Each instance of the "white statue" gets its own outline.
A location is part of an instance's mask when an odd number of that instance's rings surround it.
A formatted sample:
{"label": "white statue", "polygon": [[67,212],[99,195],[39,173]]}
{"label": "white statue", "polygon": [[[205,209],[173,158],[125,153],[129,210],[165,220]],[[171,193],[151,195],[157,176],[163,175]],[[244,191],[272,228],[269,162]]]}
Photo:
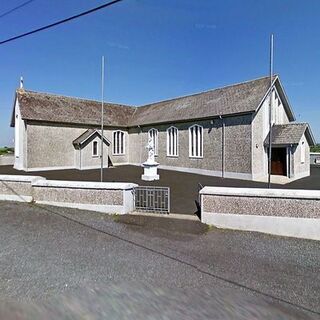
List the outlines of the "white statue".
{"label": "white statue", "polygon": [[143,169],[144,167],[144,172],[142,175],[142,180],[148,181],[159,180],[159,175],[157,172],[157,168],[160,164],[155,161],[155,149],[153,137],[149,136],[148,141],[148,145],[147,143],[146,147],[148,151],[148,157],[147,161],[142,164]]}
{"label": "white statue", "polygon": [[149,137],[147,146],[146,147],[148,151],[148,157],[147,162],[152,163],[156,162],[155,161],[155,157],[154,142],[152,137]]}

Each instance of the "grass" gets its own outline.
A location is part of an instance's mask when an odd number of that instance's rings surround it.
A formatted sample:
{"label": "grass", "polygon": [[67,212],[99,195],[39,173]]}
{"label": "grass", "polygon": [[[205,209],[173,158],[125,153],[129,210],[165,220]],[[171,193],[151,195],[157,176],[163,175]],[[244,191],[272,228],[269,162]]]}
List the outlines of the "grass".
{"label": "grass", "polygon": [[316,144],[315,146],[311,146],[310,148],[310,152],[320,152],[320,144]]}
{"label": "grass", "polygon": [[12,153],[14,152],[14,148],[6,147],[0,147],[0,155],[4,155],[7,154]]}

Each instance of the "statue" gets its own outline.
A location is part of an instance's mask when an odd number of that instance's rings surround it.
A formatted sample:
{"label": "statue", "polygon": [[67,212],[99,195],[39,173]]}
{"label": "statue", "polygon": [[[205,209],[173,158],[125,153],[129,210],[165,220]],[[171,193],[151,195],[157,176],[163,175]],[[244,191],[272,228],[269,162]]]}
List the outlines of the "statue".
{"label": "statue", "polygon": [[148,157],[147,161],[142,164],[142,165],[144,169],[144,173],[141,178],[143,180],[148,181],[159,180],[159,175],[157,172],[157,168],[160,164],[155,161],[155,149],[153,137],[149,136],[147,146],[146,144],[146,148],[148,151]]}
{"label": "statue", "polygon": [[148,151],[148,157],[147,162],[152,163],[156,162],[155,161],[155,153],[154,142],[152,137],[149,137],[147,146],[146,147]]}

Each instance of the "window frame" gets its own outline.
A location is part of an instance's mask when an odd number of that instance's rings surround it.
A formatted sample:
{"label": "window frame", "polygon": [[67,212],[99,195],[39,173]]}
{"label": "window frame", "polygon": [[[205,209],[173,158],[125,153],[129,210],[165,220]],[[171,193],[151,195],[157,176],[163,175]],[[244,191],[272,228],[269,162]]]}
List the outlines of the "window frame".
{"label": "window frame", "polygon": [[[203,147],[203,134],[204,130],[203,126],[202,126],[198,124],[193,124],[193,125],[189,127],[188,132],[189,130],[189,158],[200,159],[204,158],[203,157],[204,152]],[[197,128],[195,127],[200,128],[201,135],[200,133],[200,141],[199,139],[199,135],[195,146],[193,146],[194,139],[193,135],[195,131],[192,129]],[[192,151],[194,150],[199,150],[199,154],[197,154],[194,151],[192,155]]]}
{"label": "window frame", "polygon": [[[157,156],[158,156],[158,144],[159,134],[159,130],[155,128],[152,128],[148,130],[148,140],[149,142],[149,138],[153,138],[154,140],[154,155]],[[155,139],[151,134],[152,131],[154,136],[155,134]]]}
{"label": "window frame", "polygon": [[301,141],[301,147],[300,145],[301,151],[300,149],[301,153],[300,156],[301,164],[304,164],[306,161],[306,146],[305,141]]}
{"label": "window frame", "polygon": [[[94,158],[99,157],[99,153],[98,146],[98,144],[99,146],[98,141],[94,140],[92,143],[92,157]],[[96,153],[93,151],[95,151],[95,147],[94,147],[96,144]]]}
{"label": "window frame", "polygon": [[[119,130],[114,130],[112,133],[112,155],[116,156],[120,156],[125,155],[126,151],[125,144],[125,131]],[[119,134],[118,140],[117,141],[116,135]],[[121,142],[121,133],[123,138]],[[122,148],[122,153],[121,151]]]}
{"label": "window frame", "polygon": [[[171,126],[166,130],[167,134],[167,157],[175,157],[173,158],[179,157],[179,130],[175,126]],[[174,151],[177,151],[175,152],[170,152],[170,132],[174,132],[175,134],[174,138],[173,136],[173,141],[177,142],[176,143],[176,146]]]}

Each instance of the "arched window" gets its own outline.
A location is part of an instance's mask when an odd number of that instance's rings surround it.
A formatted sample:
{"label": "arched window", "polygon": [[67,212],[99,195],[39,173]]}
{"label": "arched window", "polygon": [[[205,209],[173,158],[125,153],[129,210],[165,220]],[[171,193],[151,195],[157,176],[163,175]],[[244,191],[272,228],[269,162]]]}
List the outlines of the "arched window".
{"label": "arched window", "polygon": [[154,153],[157,157],[158,153],[158,130],[153,128],[148,131],[148,139],[150,139],[151,138],[153,142],[154,149]]}
{"label": "arched window", "polygon": [[125,134],[123,131],[117,130],[118,131],[113,131],[113,155],[124,155],[125,153]]}
{"label": "arched window", "polygon": [[199,125],[194,125],[189,128],[189,157],[198,158],[202,158],[203,156],[203,127]]}
{"label": "arched window", "polygon": [[174,127],[169,127],[167,130],[167,156],[178,156],[178,129]]}
{"label": "arched window", "polygon": [[98,141],[93,141],[92,148],[92,156],[94,157],[98,156]]}

